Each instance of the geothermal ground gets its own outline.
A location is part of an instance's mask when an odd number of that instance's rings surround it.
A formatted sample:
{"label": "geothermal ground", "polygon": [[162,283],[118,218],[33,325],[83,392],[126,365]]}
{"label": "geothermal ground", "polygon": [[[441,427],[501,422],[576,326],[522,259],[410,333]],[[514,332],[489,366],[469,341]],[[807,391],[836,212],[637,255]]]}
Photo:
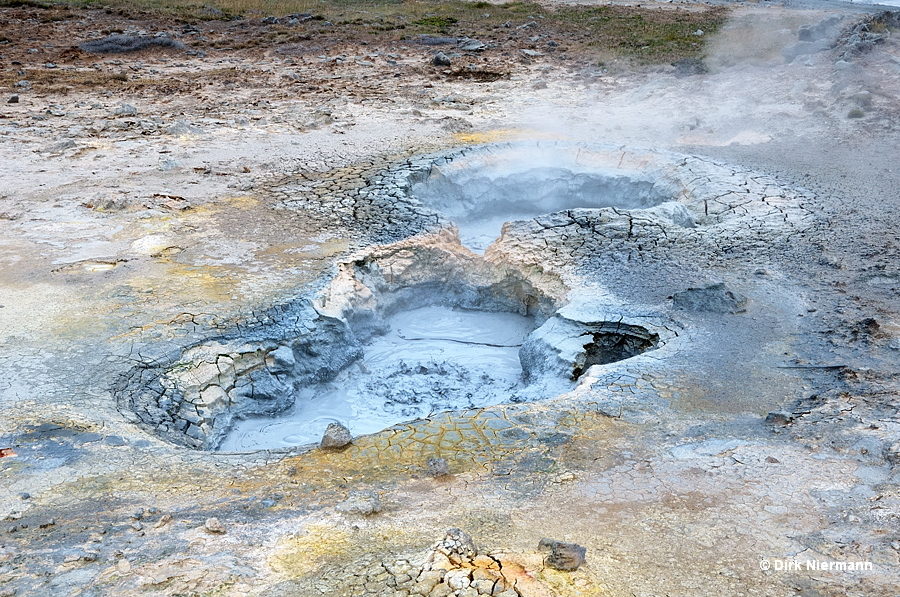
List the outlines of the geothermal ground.
{"label": "geothermal ground", "polygon": [[[23,1],[0,5],[0,433],[0,596],[48,595],[473,596],[897,596],[900,583],[900,136],[900,18],[870,5],[747,3],[319,3],[264,12],[193,6],[189,15],[154,6],[94,8]],[[319,449],[318,440],[333,421],[349,427],[354,442],[339,449]],[[132,52],[102,53],[119,44],[145,45]]]}

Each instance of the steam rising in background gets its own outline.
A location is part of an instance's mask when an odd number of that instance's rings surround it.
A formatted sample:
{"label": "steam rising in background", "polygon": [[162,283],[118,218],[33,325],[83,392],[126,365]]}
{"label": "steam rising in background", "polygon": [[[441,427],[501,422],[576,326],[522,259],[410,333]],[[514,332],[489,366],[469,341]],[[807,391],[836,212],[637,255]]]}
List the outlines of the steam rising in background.
{"label": "steam rising in background", "polygon": [[802,25],[815,25],[830,17],[836,24],[819,43],[833,47],[841,30],[859,21],[864,16],[831,11],[747,7],[736,10],[718,33],[708,40],[705,61],[709,73],[678,78],[670,66],[655,71],[594,78],[585,84],[573,87],[570,79],[562,79],[519,100],[524,106],[515,126],[528,131],[524,137],[544,136],[578,141],[644,147],[682,149],[688,146],[756,145],[789,138],[840,134],[842,128],[859,125],[846,116],[852,108],[871,109],[873,100],[886,104],[896,96],[900,66],[890,60],[900,53],[897,42],[891,38],[857,60],[836,64],[840,49],[806,53],[811,48],[797,38]]}

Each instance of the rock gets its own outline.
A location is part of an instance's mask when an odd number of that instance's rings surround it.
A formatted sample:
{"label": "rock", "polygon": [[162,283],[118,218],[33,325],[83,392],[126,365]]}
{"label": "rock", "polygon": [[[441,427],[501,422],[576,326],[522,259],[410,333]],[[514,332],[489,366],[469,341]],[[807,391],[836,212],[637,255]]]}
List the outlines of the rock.
{"label": "rock", "polygon": [[143,526],[141,522],[137,521],[135,521],[130,525],[132,529],[136,531],[140,531],[143,530]]}
{"label": "rock", "polygon": [[203,131],[200,127],[196,126],[185,120],[179,120],[167,128],[166,131],[171,135],[198,135],[203,133]]}
{"label": "rock", "polygon": [[117,447],[126,445],[126,441],[122,437],[115,435],[110,435],[105,438],[105,443],[110,446],[114,446]]}
{"label": "rock", "polygon": [[332,423],[327,427],[320,444],[321,449],[341,449],[352,443],[352,436],[348,428],[338,423]]}
{"label": "rock", "polygon": [[477,555],[477,549],[471,537],[459,528],[452,528],[447,530],[444,538],[435,546],[435,550],[447,556],[451,563],[455,565],[466,564],[470,563]]}
{"label": "rock", "polygon": [[136,107],[130,104],[122,103],[113,112],[114,115],[121,116],[136,116],[138,112]]}
{"label": "rock", "polygon": [[51,144],[41,148],[40,153],[59,153],[76,146],[76,142],[71,139],[66,139],[66,140]]}
{"label": "rock", "polygon": [[723,282],[700,288],[690,288],[674,293],[673,298],[675,308],[688,311],[722,313],[739,313],[745,311],[745,306],[747,302],[747,298],[728,289]]}
{"label": "rock", "polygon": [[523,55],[530,58],[542,56],[543,55],[541,52],[534,50],[526,49],[522,49],[521,51]]}
{"label": "rock", "polygon": [[545,559],[546,565],[557,570],[566,571],[573,571],[580,567],[585,561],[586,548],[574,543],[567,543],[545,538],[540,540],[538,548],[541,551],[549,552]]}
{"label": "rock", "polygon": [[45,68],[49,69],[53,69],[57,68],[57,65],[54,63],[46,63],[45,66]]}
{"label": "rock", "polygon": [[349,498],[337,506],[338,511],[349,514],[358,514],[364,516],[369,516],[377,513],[382,510],[382,505],[379,496],[372,492],[365,491],[352,493]]}
{"label": "rock", "polygon": [[156,523],[153,528],[157,529],[162,527],[166,525],[172,521],[173,517],[168,514],[164,514]]}
{"label": "rock", "polygon": [[834,37],[838,34],[840,23],[843,17],[839,15],[833,15],[826,18],[814,25],[804,25],[799,27],[798,32],[798,41],[805,42],[812,42],[829,37]]}
{"label": "rock", "polygon": [[432,477],[442,477],[450,474],[450,470],[447,461],[443,458],[430,458],[427,462],[429,473]]}
{"label": "rock", "polygon": [[432,64],[436,66],[447,66],[447,67],[451,66],[451,61],[449,57],[442,52],[438,52],[432,60]]}
{"label": "rock", "polygon": [[204,527],[206,531],[212,534],[223,534],[226,532],[226,528],[218,519],[213,517],[206,520]]}
{"label": "rock", "polygon": [[789,413],[775,412],[771,412],[767,414],[767,415],[765,420],[766,424],[774,426],[787,426],[793,421],[793,417]]}
{"label": "rock", "polygon": [[422,45],[430,46],[441,45],[447,45],[458,44],[461,40],[454,37],[439,37],[423,34],[417,37],[413,42]]}
{"label": "rock", "polygon": [[19,103],[19,95],[17,94],[12,94],[6,102],[10,104]]}
{"label": "rock", "polygon": [[26,80],[20,80],[14,84],[14,88],[31,89],[31,85],[30,81]]}
{"label": "rock", "polygon": [[469,38],[470,39],[464,39],[459,42],[458,47],[460,51],[477,52],[483,51],[488,47],[483,43],[478,40]]}

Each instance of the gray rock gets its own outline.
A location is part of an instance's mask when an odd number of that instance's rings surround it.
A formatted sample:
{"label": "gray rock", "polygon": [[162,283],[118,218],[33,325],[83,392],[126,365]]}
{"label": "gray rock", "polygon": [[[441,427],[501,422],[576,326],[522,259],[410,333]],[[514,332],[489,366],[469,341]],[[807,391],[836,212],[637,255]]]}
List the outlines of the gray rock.
{"label": "gray rock", "polygon": [[203,133],[203,130],[187,121],[181,120],[176,122],[167,128],[167,132],[172,135],[198,135]]}
{"label": "gray rock", "polygon": [[436,66],[447,66],[447,67],[451,66],[451,61],[449,57],[442,52],[438,52],[432,60],[432,64]]}
{"label": "gray rock", "polygon": [[212,534],[223,534],[226,532],[226,528],[218,519],[213,517],[206,520],[204,527],[206,531]]}
{"label": "gray rock", "polygon": [[418,36],[414,41],[415,43],[428,46],[443,45],[450,45],[459,43],[458,39],[454,37],[437,37],[423,34]]}
{"label": "gray rock", "polygon": [[452,563],[457,564],[470,562],[477,554],[477,549],[470,535],[458,528],[452,528],[447,530],[445,536],[436,547],[440,551],[445,554]]}
{"label": "gray rock", "polygon": [[6,102],[10,104],[19,103],[19,95],[17,94],[12,94]]}
{"label": "gray rock", "polygon": [[839,31],[840,23],[843,17],[839,15],[833,15],[826,18],[814,25],[804,25],[798,28],[798,41],[804,42],[811,42],[830,37],[836,37]]}
{"label": "gray rock", "polygon": [[833,42],[828,39],[821,39],[817,41],[808,42],[802,41],[786,48],[782,51],[782,55],[787,63],[793,62],[798,56],[815,54],[829,50],[833,46]]}
{"label": "gray rock", "polygon": [[30,89],[32,85],[31,85],[30,81],[26,80],[20,80],[14,84],[14,88]]}
{"label": "gray rock", "polygon": [[59,153],[72,148],[76,146],[76,143],[70,139],[62,141],[48,145],[40,149],[40,153]]}
{"label": "gray rock", "polygon": [[677,292],[673,296],[675,308],[688,311],[722,313],[737,313],[745,311],[745,306],[747,302],[747,298],[726,288],[724,282],[701,288],[690,288]]}
{"label": "gray rock", "polygon": [[369,516],[377,513],[382,510],[382,504],[378,495],[372,492],[355,492],[346,500],[337,506],[338,511],[349,514],[356,514],[364,516]]}
{"label": "gray rock", "polygon": [[463,51],[478,52],[485,50],[488,47],[483,43],[478,40],[474,39],[464,39],[459,42],[458,46],[459,50]]}
{"label": "gray rock", "polygon": [[521,51],[523,55],[530,58],[542,56],[543,55],[541,52],[534,50],[526,49],[522,49]]}
{"label": "gray rock", "polygon": [[787,426],[793,421],[793,417],[789,413],[775,412],[771,412],[767,414],[767,415],[765,420],[766,424],[774,426]]}
{"label": "gray rock", "polygon": [[574,543],[568,543],[544,538],[539,541],[538,549],[548,553],[545,559],[546,565],[557,570],[566,571],[573,571],[580,567],[585,561],[586,548]]}
{"label": "gray rock", "polygon": [[327,427],[320,444],[321,449],[339,449],[348,446],[352,441],[352,436],[348,428],[338,423],[332,423]]}
{"label": "gray rock", "polygon": [[432,458],[427,461],[427,463],[429,474],[434,477],[442,477],[450,474],[449,466],[445,458]]}
{"label": "gray rock", "polygon": [[138,112],[136,108],[132,105],[123,103],[113,111],[113,114],[119,116],[136,116]]}

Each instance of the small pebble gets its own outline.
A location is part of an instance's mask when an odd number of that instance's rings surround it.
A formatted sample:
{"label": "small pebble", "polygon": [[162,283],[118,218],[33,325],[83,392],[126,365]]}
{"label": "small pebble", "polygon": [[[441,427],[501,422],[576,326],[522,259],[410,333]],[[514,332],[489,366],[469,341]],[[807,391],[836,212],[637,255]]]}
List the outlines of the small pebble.
{"label": "small pebble", "polygon": [[430,458],[427,462],[429,473],[432,477],[441,477],[449,475],[450,471],[447,461],[443,458]]}
{"label": "small pebble", "polygon": [[224,534],[226,531],[226,527],[216,518],[208,518],[205,523],[205,528],[209,533],[216,534]]}
{"label": "small pebble", "polygon": [[10,96],[6,103],[10,103],[9,104],[19,103],[19,95],[17,94],[13,94],[15,95]]}

